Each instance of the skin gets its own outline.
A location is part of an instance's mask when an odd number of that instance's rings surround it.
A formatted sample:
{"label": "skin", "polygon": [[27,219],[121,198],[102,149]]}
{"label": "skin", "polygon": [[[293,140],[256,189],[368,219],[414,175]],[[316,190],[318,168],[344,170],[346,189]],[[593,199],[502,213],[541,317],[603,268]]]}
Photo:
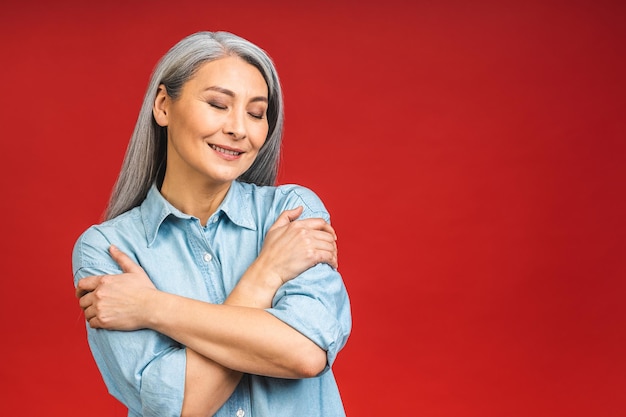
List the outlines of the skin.
{"label": "skin", "polygon": [[[222,305],[211,304],[166,293],[156,289],[142,268],[115,247],[110,247],[110,254],[123,270],[123,274],[88,277],[79,281],[75,292],[91,328],[123,330],[150,329],[163,333],[186,346],[187,363],[185,389],[181,417],[213,415],[235,390],[243,372],[285,378],[302,378],[316,376],[326,366],[326,353],[309,339],[265,311],[280,285],[318,263],[326,263],[337,268],[336,236],[333,228],[322,219],[296,220],[303,211],[300,207],[283,213],[268,232],[261,252]],[[224,198],[232,182],[251,166],[267,136],[267,86],[259,70],[237,57],[230,56],[202,65],[194,76],[186,82],[179,97],[172,99],[161,85],[155,99],[153,113],[158,124],[168,128],[167,168],[161,191],[164,197],[181,211],[197,217],[205,224]]]}

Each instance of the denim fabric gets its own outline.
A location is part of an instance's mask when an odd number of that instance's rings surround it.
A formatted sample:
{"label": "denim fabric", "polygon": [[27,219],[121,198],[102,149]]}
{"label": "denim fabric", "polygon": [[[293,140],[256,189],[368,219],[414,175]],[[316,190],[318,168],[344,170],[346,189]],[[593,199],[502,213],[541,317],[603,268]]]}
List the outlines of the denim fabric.
{"label": "denim fabric", "polygon": [[[220,207],[203,227],[195,217],[182,213],[166,201],[154,185],[141,205],[109,221],[91,227],[80,236],[73,250],[74,283],[89,275],[118,274],[121,270],[108,254],[108,246],[114,244],[141,265],[160,290],[212,303],[222,303],[260,251],[267,231],[281,212],[302,205],[305,210],[301,218],[321,217],[329,221],[329,216],[321,201],[312,191],[297,185],[266,187],[234,182]],[[319,264],[283,285],[275,295],[272,307],[267,311],[307,336],[327,352],[328,367],[316,378],[294,380],[245,375],[233,394],[216,415],[246,417],[345,416],[342,401],[330,367],[347,340],[351,327],[350,305],[346,289],[339,273],[326,264]],[[128,407],[130,416],[180,416],[183,398],[186,360],[185,347],[168,337],[151,330],[142,330],[127,332],[92,329],[87,325],[88,342],[94,358],[110,393]]]}

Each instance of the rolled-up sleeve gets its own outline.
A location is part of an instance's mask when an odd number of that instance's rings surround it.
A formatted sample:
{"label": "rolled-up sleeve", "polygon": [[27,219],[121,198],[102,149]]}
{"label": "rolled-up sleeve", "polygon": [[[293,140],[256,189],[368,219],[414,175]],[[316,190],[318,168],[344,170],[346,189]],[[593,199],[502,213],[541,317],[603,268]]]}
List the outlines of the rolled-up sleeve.
{"label": "rolled-up sleeve", "polygon": [[282,286],[275,296],[273,307],[266,310],[282,321],[288,324],[310,339],[320,347],[327,352],[327,365],[326,370],[332,365],[338,353],[346,344],[351,328],[350,304],[344,284],[339,273],[326,264],[319,264]]}
{"label": "rolled-up sleeve", "polygon": [[[184,392],[186,361],[186,353],[185,348],[172,339],[152,330],[116,331],[93,329],[87,324],[88,342],[94,358],[110,393],[129,409],[129,415],[147,416],[180,416]],[[111,243],[97,228],[89,228],[77,241],[72,256],[75,286],[81,278],[94,275],[119,274],[121,270],[108,254],[108,248]]]}
{"label": "rolled-up sleeve", "polygon": [[[272,308],[266,310],[303,334],[327,352],[327,366],[324,372],[332,365],[339,351],[346,345],[352,326],[350,302],[347,291],[340,273],[327,264],[318,264],[283,285],[277,292],[274,298]],[[299,186],[282,188],[287,192],[286,204],[278,211],[303,205],[304,209],[300,219],[309,218],[323,218],[330,223],[330,217],[322,202],[316,194],[307,188]]]}

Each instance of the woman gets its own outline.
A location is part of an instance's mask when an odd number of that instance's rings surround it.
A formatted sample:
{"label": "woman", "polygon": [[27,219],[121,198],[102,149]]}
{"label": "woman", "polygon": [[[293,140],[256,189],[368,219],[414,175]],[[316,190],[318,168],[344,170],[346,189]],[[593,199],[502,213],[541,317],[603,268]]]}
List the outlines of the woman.
{"label": "woman", "polygon": [[313,192],[297,185],[273,186],[277,172],[283,120],[282,93],[274,65],[264,51],[244,39],[225,32],[200,32],[183,39],[159,61],[151,80],[103,225],[92,226],[77,240],[72,257],[76,292],[86,316],[90,348],[110,392],[128,407],[130,416],[345,416],[331,366],[347,339],[351,328],[349,299],[337,269],[335,237],[326,208]]}

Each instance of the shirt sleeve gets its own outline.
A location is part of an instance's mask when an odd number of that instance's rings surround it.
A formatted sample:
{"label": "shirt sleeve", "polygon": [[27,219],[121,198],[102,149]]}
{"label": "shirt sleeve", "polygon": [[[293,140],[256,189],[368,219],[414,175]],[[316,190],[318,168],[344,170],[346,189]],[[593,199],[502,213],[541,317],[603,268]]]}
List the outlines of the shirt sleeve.
{"label": "shirt sleeve", "polygon": [[[147,329],[132,331],[114,331],[99,329],[93,329],[87,324],[87,338],[93,356],[110,393],[127,407],[134,414],[146,417],[169,416],[176,417],[180,416],[184,391],[186,363],[186,349],[173,340],[157,332]],[[108,254],[108,248],[111,243],[97,227],[91,227],[75,243],[72,259],[75,285],[84,277],[95,275],[118,274],[122,272],[119,267]],[[128,255],[133,256],[128,249],[123,249]]]}
{"label": "shirt sleeve", "polygon": [[[331,367],[339,351],[345,346],[351,330],[351,316],[350,303],[346,288],[340,273],[327,264],[318,264],[283,285],[277,292],[274,298],[272,308],[266,310],[303,334],[327,352],[327,366],[324,372]],[[282,210],[303,205],[304,211],[300,218],[322,217],[330,223],[330,217],[320,199],[311,191],[303,187],[296,186],[289,191],[286,206],[279,209]]]}

